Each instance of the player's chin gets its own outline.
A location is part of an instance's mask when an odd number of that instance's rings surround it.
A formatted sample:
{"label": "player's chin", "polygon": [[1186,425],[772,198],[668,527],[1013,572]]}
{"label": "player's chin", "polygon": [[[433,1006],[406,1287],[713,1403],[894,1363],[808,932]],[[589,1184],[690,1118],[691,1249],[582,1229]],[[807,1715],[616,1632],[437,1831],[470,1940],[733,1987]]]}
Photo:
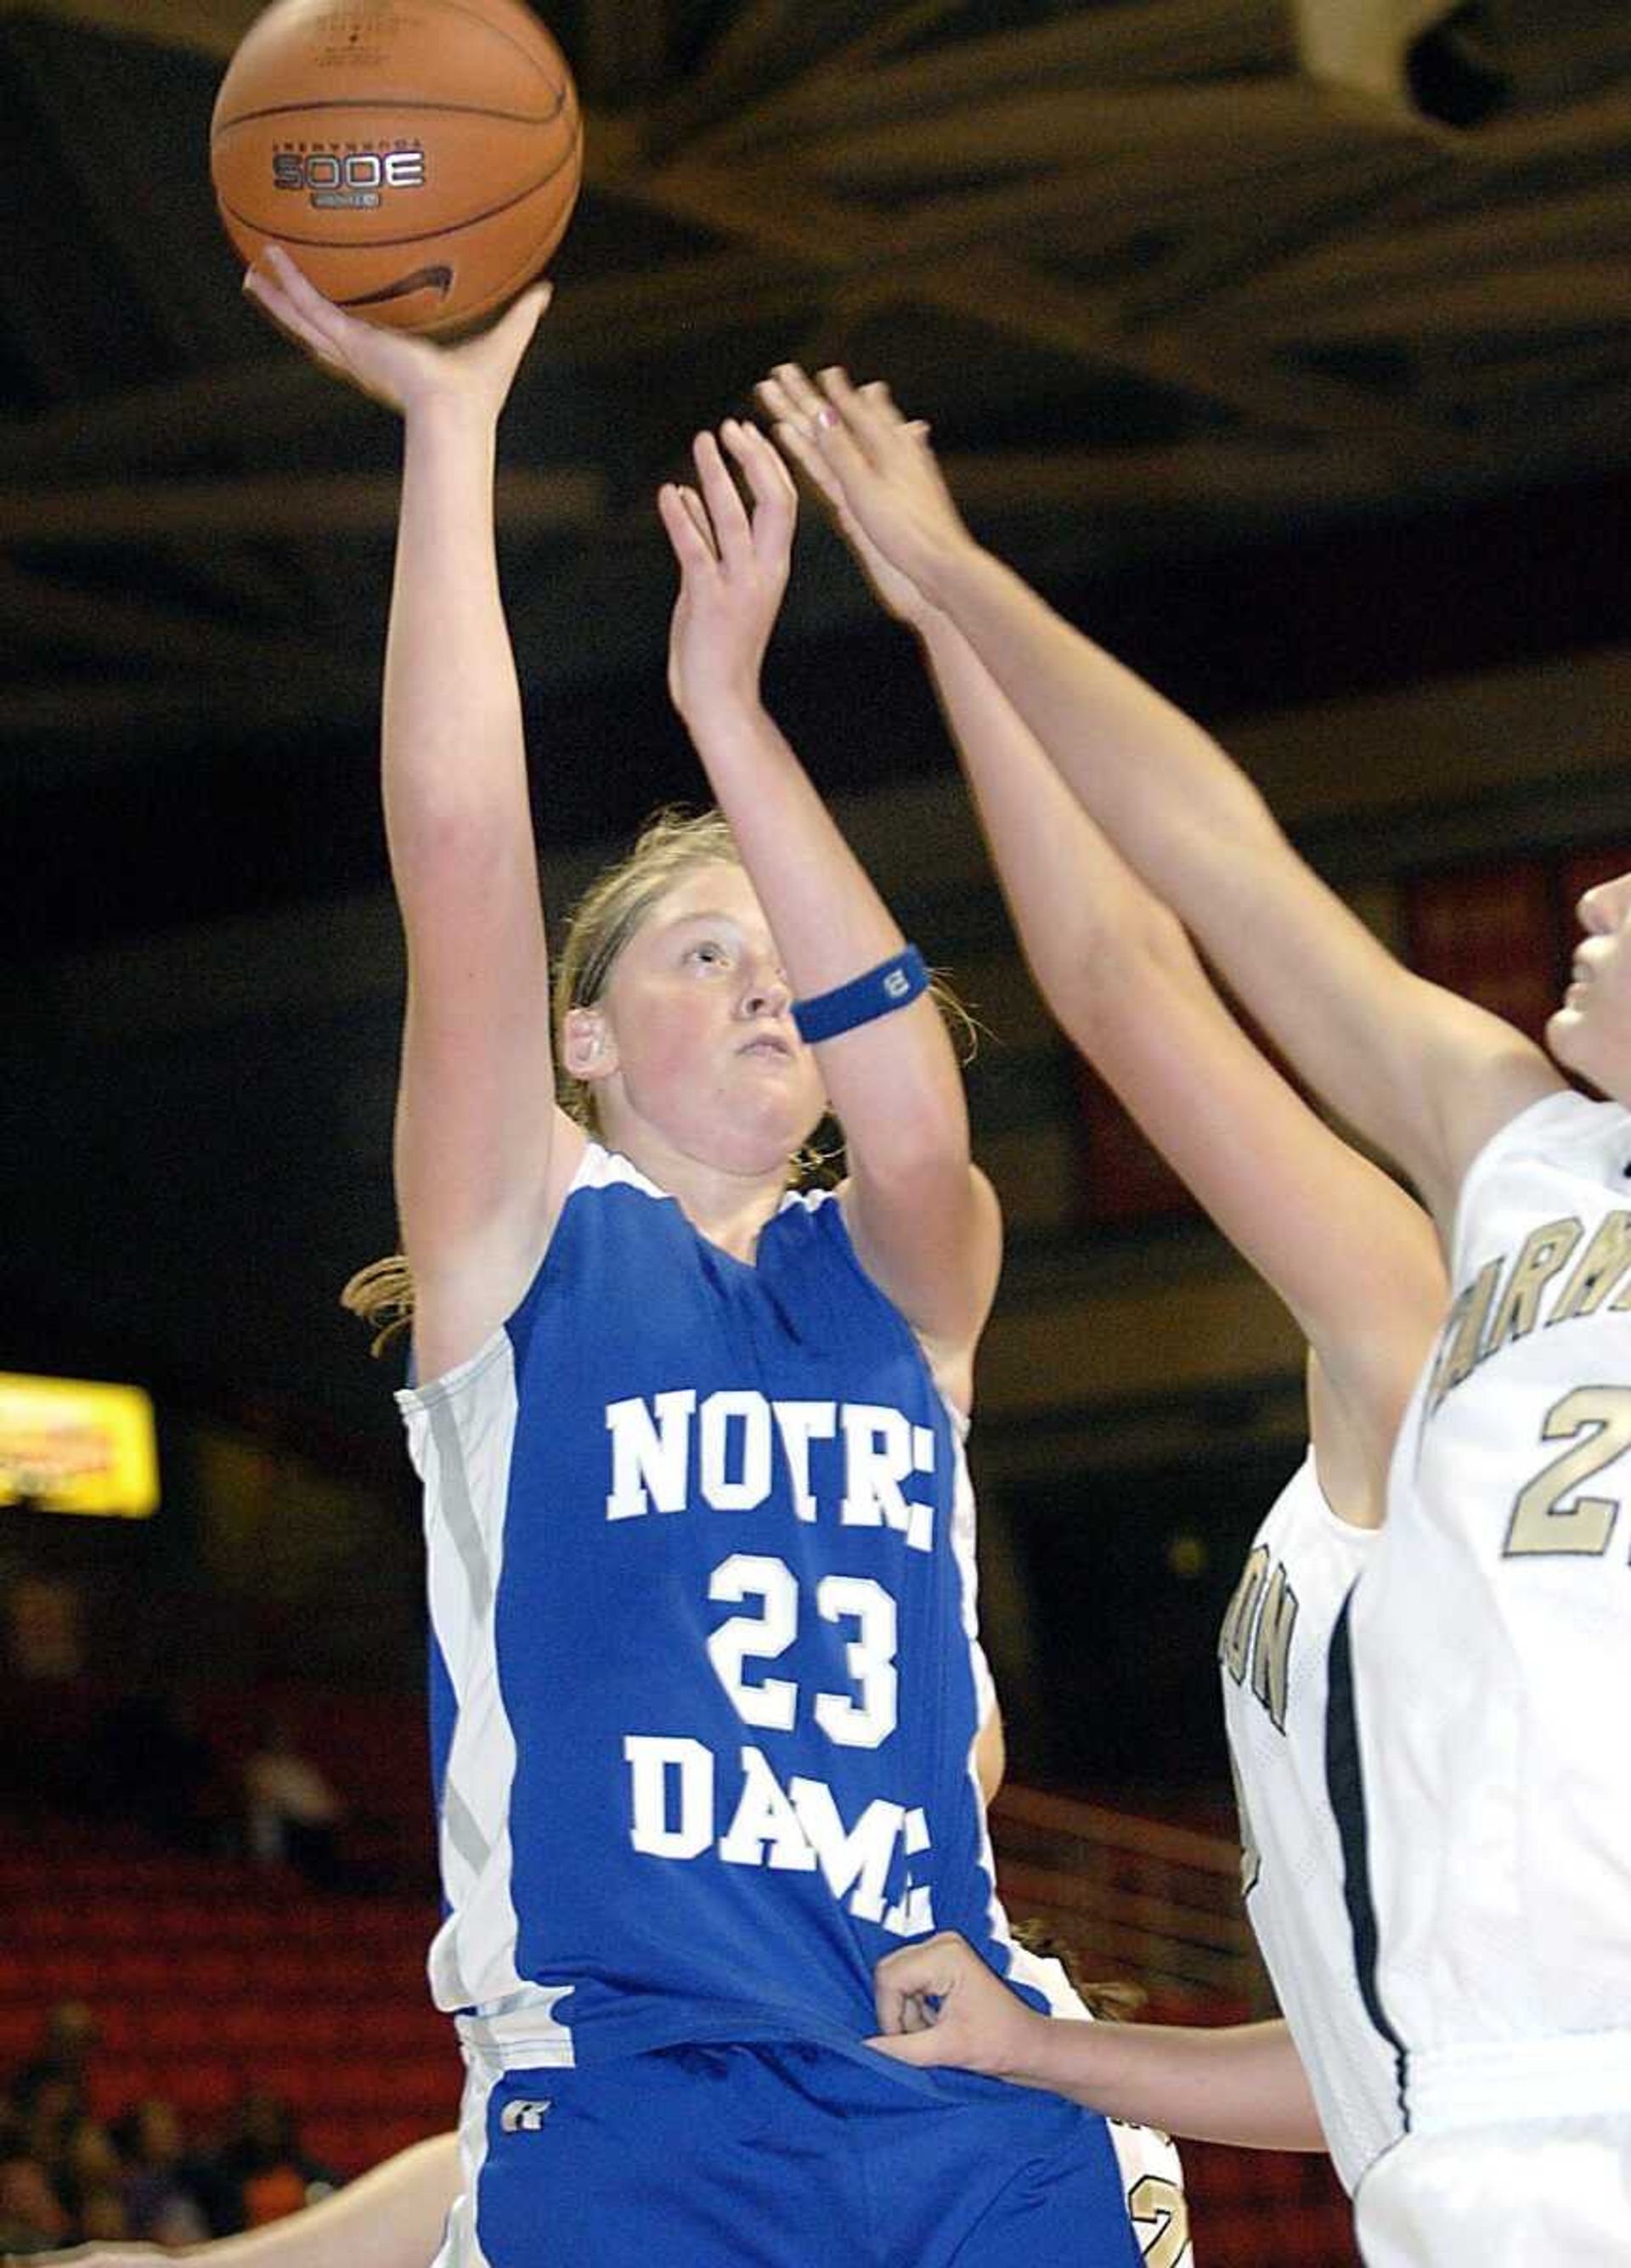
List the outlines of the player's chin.
{"label": "player's chin", "polygon": [[823,1114],[798,1092],[769,1093],[763,1086],[756,1093],[737,1092],[731,1099],[727,1123],[720,1126],[715,1138],[722,1152],[728,1152],[736,1170],[756,1172],[778,1167],[802,1149],[820,1123]]}
{"label": "player's chin", "polygon": [[1544,1032],[1546,1044],[1554,1061],[1565,1070],[1577,1071],[1582,1068],[1576,1060],[1576,1052],[1580,1044],[1582,1019],[1580,999],[1582,987],[1575,983],[1568,987],[1562,1001],[1547,1020]]}
{"label": "player's chin", "polygon": [[1545,1035],[1547,1049],[1559,1067],[1621,1103],[1631,1105],[1631,1032],[1610,1030],[1600,1012],[1603,1004],[1588,998],[1584,986],[1571,984],[1562,1003],[1546,1022]]}
{"label": "player's chin", "polygon": [[808,1053],[779,1055],[769,1051],[746,1053],[738,1057],[737,1092],[743,1108],[754,1113],[798,1121],[801,1126],[816,1124],[826,1110],[826,1100]]}

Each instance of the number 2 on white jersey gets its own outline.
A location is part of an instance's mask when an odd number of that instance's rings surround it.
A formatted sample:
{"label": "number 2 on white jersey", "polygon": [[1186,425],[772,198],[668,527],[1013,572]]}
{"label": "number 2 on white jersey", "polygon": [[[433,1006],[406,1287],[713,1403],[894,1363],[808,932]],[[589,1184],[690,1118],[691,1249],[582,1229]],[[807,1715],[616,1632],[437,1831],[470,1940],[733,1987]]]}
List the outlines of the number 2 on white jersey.
{"label": "number 2 on white jersey", "polygon": [[1601,1556],[1607,1550],[1620,1512],[1619,1497],[1583,1495],[1565,1506],[1561,1499],[1631,1448],[1631,1387],[1583,1387],[1564,1395],[1546,1415],[1540,1438],[1549,1441],[1587,1436],[1545,1466],[1517,1497],[1503,1546],[1503,1556]]}

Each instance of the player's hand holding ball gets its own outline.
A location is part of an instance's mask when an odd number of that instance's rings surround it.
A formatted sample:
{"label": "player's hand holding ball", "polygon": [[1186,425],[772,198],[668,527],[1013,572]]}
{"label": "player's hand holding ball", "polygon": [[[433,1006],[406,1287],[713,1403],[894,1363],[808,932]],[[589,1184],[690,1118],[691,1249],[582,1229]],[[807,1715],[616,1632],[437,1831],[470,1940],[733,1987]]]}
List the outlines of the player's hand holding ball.
{"label": "player's hand holding ball", "polygon": [[[250,265],[244,286],[263,311],[326,368],[405,416],[440,401],[496,420],[550,290],[535,280],[569,225],[580,179],[583,143],[575,87],[559,47],[522,0],[272,0],[240,41],[221,85],[211,123],[210,167],[223,226]],[[466,334],[502,310],[492,328],[443,352],[427,343],[431,336]]]}
{"label": "player's hand holding ball", "polygon": [[439,401],[466,406],[477,416],[496,420],[552,291],[547,284],[534,286],[520,296],[491,329],[452,347],[376,327],[339,307],[316,290],[280,245],[269,245],[244,277],[245,291],[275,322],[327,369],[406,416]]}
{"label": "player's hand holding ball", "polygon": [[565,231],[575,204],[583,162],[580,117],[571,73],[554,39],[522,0],[271,0],[240,41],[221,83],[210,125],[210,168],[221,222],[242,259],[254,265],[269,242],[291,249],[314,288],[354,315],[384,328],[446,335],[486,321],[539,276]]}

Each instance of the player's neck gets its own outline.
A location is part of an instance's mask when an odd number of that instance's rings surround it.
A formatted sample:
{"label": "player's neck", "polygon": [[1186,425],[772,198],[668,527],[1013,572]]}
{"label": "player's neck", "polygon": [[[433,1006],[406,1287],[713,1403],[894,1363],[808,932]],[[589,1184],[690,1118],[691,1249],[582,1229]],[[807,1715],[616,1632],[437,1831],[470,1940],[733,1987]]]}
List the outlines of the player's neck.
{"label": "player's neck", "polygon": [[785,1166],[756,1171],[727,1168],[694,1157],[644,1129],[618,1146],[639,1171],[677,1202],[689,1221],[705,1238],[740,1261],[753,1263],[763,1226],[779,1209],[788,1185]]}

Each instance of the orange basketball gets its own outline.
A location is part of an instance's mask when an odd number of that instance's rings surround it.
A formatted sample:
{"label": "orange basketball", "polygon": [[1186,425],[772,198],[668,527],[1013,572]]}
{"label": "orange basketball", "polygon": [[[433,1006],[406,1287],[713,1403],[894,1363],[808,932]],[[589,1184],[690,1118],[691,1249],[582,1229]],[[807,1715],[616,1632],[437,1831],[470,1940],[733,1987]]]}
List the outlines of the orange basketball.
{"label": "orange basketball", "polygon": [[552,37],[521,0],[274,0],[242,39],[220,86],[211,122],[210,172],[223,224],[246,264],[272,239],[282,243],[322,292],[375,323],[432,333],[460,328],[498,310],[541,270],[564,234],[578,194],[582,153],[581,121],[571,74]]}

